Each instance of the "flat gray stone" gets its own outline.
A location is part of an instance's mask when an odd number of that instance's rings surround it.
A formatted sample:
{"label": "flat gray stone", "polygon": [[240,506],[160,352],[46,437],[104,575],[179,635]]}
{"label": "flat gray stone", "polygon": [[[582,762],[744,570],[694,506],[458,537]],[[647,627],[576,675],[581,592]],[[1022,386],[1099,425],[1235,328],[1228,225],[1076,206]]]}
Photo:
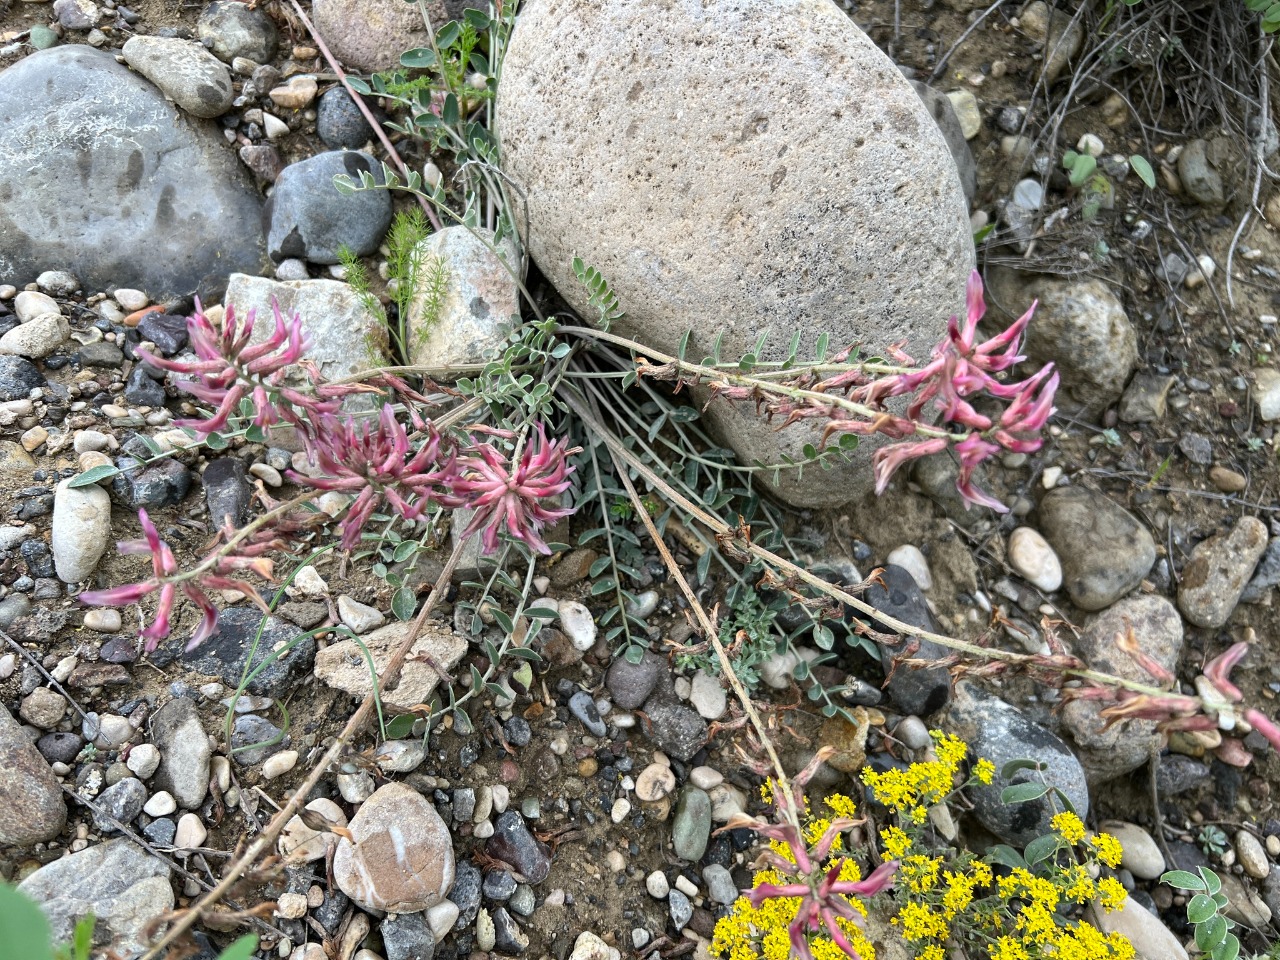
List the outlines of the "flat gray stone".
{"label": "flat gray stone", "polygon": [[20,884],[18,889],[39,903],[51,923],[54,943],[70,940],[75,923],[91,912],[96,917],[95,942],[109,944],[122,956],[132,956],[147,942],[144,933],[152,920],[173,909],[175,900],[167,865],[126,838],[118,838],[58,859],[39,869]]}
{"label": "flat gray stone", "polygon": [[75,274],[89,292],[116,285],[144,289],[154,298],[199,292],[209,297],[219,296],[227,274],[237,270],[256,271],[262,260],[260,202],[251,180],[214,125],[183,117],[154,86],[116,61],[113,54],[77,44],[34,53],[0,73],[0,281],[23,285],[53,262]]}
{"label": "flat gray stone", "polygon": [[29,847],[33,844],[50,840],[59,835],[65,824],[67,812],[61,789],[48,764],[21,726],[4,706],[0,704],[0,769],[5,773],[0,778],[0,826],[0,846]]}

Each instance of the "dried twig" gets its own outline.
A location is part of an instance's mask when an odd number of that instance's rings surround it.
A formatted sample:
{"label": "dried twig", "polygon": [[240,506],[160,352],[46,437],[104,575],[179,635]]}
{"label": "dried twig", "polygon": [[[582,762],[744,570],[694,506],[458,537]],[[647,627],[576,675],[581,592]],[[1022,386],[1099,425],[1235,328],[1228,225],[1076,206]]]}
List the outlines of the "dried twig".
{"label": "dried twig", "polygon": [[0,631],[0,637],[43,676],[57,692],[61,694],[83,719],[87,720],[88,716],[86,712],[58,681],[46,670],[34,656],[5,632]]}
{"label": "dried twig", "polygon": [[[371,112],[361,96],[350,84],[345,73],[331,53],[323,39],[297,1],[290,0],[292,6],[333,71],[376,135],[389,156],[406,179],[409,173],[408,168],[385,133],[381,125]],[[436,231],[442,230],[442,225],[432,206],[422,196],[414,194]]]}

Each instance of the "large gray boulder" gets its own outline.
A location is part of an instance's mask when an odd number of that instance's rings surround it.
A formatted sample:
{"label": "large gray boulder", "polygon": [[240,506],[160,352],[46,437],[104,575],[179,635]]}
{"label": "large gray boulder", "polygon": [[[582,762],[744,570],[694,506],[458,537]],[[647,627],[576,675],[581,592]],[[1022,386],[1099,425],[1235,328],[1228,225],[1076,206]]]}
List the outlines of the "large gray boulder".
{"label": "large gray boulder", "polygon": [[51,265],[74,273],[88,292],[114,285],[144,289],[155,298],[199,292],[217,297],[228,273],[237,270],[257,272],[262,260],[260,200],[252,183],[214,124],[183,117],[154,86],[116,61],[110,53],[76,45],[36,52],[0,73],[0,281],[23,285]]}
{"label": "large gray boulder", "polygon": [[[586,293],[571,272],[577,254],[607,277],[629,314],[616,331],[673,354],[686,331],[693,331],[687,356],[701,359],[722,334],[722,357],[735,359],[752,350],[762,330],[773,332],[761,359],[782,360],[794,331],[799,331],[801,358],[812,357],[819,333],[829,333],[833,350],[857,342],[876,352],[901,339],[915,356],[925,357],[963,304],[965,281],[974,259],[965,199],[952,158],[933,118],[889,59],[829,0],[745,0],[741,3],[533,0],[521,12],[504,64],[497,114],[504,167],[528,199],[530,253],[572,307],[590,317]],[[715,403],[710,422],[743,460],[776,463],[817,439],[817,426],[797,425],[780,432],[747,410]],[[850,465],[805,471],[802,484],[784,472],[779,494],[796,505],[845,503],[868,489],[871,444],[864,444]]]}

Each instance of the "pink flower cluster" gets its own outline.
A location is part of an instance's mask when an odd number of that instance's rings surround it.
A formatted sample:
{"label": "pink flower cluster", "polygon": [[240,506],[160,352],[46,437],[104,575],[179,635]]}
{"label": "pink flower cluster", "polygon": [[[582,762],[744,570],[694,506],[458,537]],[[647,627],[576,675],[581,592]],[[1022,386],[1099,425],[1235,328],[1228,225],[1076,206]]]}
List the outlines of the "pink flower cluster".
{"label": "pink flower cluster", "polygon": [[[973,475],[980,464],[1001,450],[1027,454],[1042,447],[1041,431],[1055,411],[1053,400],[1060,379],[1050,363],[1026,380],[1006,383],[997,378],[1026,358],[1017,353],[1036,304],[1004,331],[987,341],[978,341],[978,325],[986,311],[981,277],[975,270],[968,279],[966,317],[950,317],[946,337],[935,347],[926,366],[877,376],[888,364],[856,363],[821,381],[810,370],[779,386],[783,389],[710,378],[711,395],[753,404],[770,419],[781,417],[785,426],[802,419],[824,419],[823,444],[834,434],[876,435],[901,442],[879,448],[872,459],[877,492],[882,494],[895,472],[909,461],[953,449],[960,461],[957,487],[965,501],[1007,513],[1005,506],[976,486]],[[641,374],[655,378],[680,380],[683,364],[649,365],[641,362]],[[912,368],[916,362],[897,345],[887,349],[892,362]],[[911,397],[904,415],[893,414],[886,404],[898,397]],[[996,416],[978,411],[979,397],[1004,407]],[[836,363],[847,364],[852,348],[833,358]],[[924,420],[936,411],[941,425],[931,427]],[[837,402],[841,393],[853,404]]]}
{"label": "pink flower cluster", "polygon": [[[252,344],[253,310],[240,324],[230,307],[220,333],[200,310],[187,322],[196,361],[171,360],[144,354],[144,360],[162,369],[190,377],[178,385],[216,410],[208,419],[178,422],[203,436],[225,429],[246,397],[253,403],[252,423],[262,428],[282,423],[295,427],[317,469],[312,476],[289,471],[290,480],[317,491],[341,491],[354,497],[338,521],[343,549],[355,547],[373,513],[385,508],[410,521],[434,508],[475,510],[464,536],[480,535],[485,552],[495,551],[501,531],[541,554],[551,553],[540,533],[543,527],[573,512],[558,503],[570,484],[568,439],[549,442],[540,423],[527,437],[514,464],[494,443],[477,440],[480,432],[514,443],[518,437],[510,430],[442,433],[414,407],[424,399],[395,377],[380,377],[382,387],[392,386],[406,404],[412,433],[386,402],[375,418],[359,419],[341,412],[343,396],[380,390],[371,384],[329,384],[303,355],[308,347],[298,314],[286,321],[276,305],[274,333],[260,344]],[[219,532],[222,544],[191,572],[182,572],[145,511],[138,513],[145,539],[118,544],[121,553],[151,553],[154,576],[142,583],[80,594],[88,604],[128,605],[157,590],[161,596],[154,621],[141,632],[149,651],[169,633],[173,602],[179,590],[202,609],[203,619],[188,644],[196,647],[216,630],[217,612],[205,591],[234,589],[267,608],[254,586],[228,576],[245,568],[270,581],[273,567],[267,553],[289,551],[300,546],[300,533],[317,525],[318,514],[276,507],[246,535],[229,528]],[[288,368],[297,364],[305,373],[310,385],[295,389],[286,379]]]}
{"label": "pink flower cluster", "polygon": [[[966,294],[967,310],[963,325],[955,315],[949,319],[947,337],[935,347],[930,362],[920,369],[856,386],[850,397],[879,409],[891,397],[913,396],[900,425],[900,436],[911,435],[904,429],[909,426],[912,432],[931,404],[938,412],[942,422],[969,428],[967,435],[957,443],[944,436],[881,447],[873,457],[877,493],[882,493],[896,470],[908,461],[940,452],[952,445],[960,461],[957,488],[967,502],[986,506],[1003,513],[1008,508],[976,486],[973,473],[981,463],[1002,449],[1017,453],[1032,453],[1043,445],[1039,434],[1055,411],[1053,400],[1060,379],[1050,363],[1026,380],[1006,384],[995,378],[1026,358],[1017,353],[1036,304],[1004,331],[984,342],[977,342],[977,327],[986,311],[982,280],[976,269],[969,278]],[[1009,402],[996,420],[979,412],[972,401],[983,396]]]}

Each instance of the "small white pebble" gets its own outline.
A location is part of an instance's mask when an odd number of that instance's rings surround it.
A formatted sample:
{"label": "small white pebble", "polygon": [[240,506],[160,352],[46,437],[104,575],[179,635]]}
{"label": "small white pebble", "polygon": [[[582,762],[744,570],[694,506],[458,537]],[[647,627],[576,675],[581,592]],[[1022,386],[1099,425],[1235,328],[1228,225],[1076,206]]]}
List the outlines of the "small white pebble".
{"label": "small white pebble", "polygon": [[118,288],[115,293],[115,299],[122,309],[130,313],[140,310],[148,305],[149,299],[145,292],[130,288]]}
{"label": "small white pebble", "polygon": [[922,592],[927,592],[931,589],[933,584],[931,574],[927,560],[919,548],[911,544],[905,544],[891,551],[886,559],[889,564],[896,565],[906,570],[912,577]]}
{"label": "small white pebble", "polygon": [[177,807],[175,799],[167,791],[159,791],[149,798],[143,808],[144,812],[153,817],[160,817],[174,812]]}
{"label": "small white pebble", "polygon": [[174,847],[181,849],[200,848],[207,836],[207,830],[199,816],[194,813],[186,813],[179,819],[174,840]]}
{"label": "small white pebble", "polygon": [[647,876],[645,884],[648,892],[652,897],[658,900],[662,900],[666,899],[670,891],[670,886],[665,874],[660,871],[656,870]]}
{"label": "small white pebble", "polygon": [[698,893],[698,888],[694,883],[682,874],[676,877],[675,886],[676,888],[691,898],[696,897]]}
{"label": "small white pebble", "polygon": [[631,803],[624,797],[620,797],[613,803],[610,815],[613,823],[618,824],[622,823],[631,811]]}
{"label": "small white pebble", "polygon": [[695,786],[704,790],[709,790],[723,783],[724,775],[710,766],[699,766],[690,771],[690,782]]}
{"label": "small white pebble", "polygon": [[264,779],[274,779],[292,770],[298,761],[298,753],[294,750],[284,750],[268,758],[262,765],[262,775]]}
{"label": "small white pebble", "polygon": [[126,765],[138,778],[144,780],[153,775],[158,767],[161,758],[159,750],[153,744],[140,744],[132,749],[129,753]]}
{"label": "small white pebble", "polygon": [[485,820],[475,825],[473,832],[473,836],[478,839],[486,839],[494,835],[494,827],[491,821]]}
{"label": "small white pebble", "polygon": [[12,654],[6,654],[0,657],[0,681],[12,677],[16,669],[16,657]]}
{"label": "small white pebble", "polygon": [[282,485],[283,479],[278,471],[266,463],[254,463],[249,468],[249,473],[262,480],[267,486],[274,487],[278,487]]}

